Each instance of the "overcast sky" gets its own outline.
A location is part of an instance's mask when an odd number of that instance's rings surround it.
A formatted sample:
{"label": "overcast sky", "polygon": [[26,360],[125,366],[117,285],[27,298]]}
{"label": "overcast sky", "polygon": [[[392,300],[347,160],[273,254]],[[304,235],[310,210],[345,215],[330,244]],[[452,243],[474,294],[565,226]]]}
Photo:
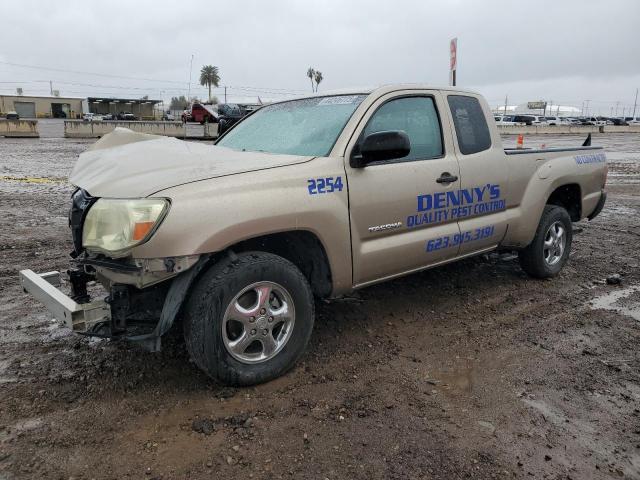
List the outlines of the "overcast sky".
{"label": "overcast sky", "polygon": [[[448,83],[449,39],[458,37],[458,85],[482,92],[492,105],[503,103],[506,94],[511,104],[541,99],[579,106],[588,98],[591,111],[608,114],[619,100],[619,109],[633,105],[636,88],[640,86],[640,0],[620,1],[579,0],[487,1],[457,0],[331,1],[189,1],[39,1],[19,0],[0,3],[0,93],[13,93],[19,85],[26,94],[48,94],[50,79],[61,95],[81,96],[93,95],[158,98],[187,93],[190,58],[194,54],[191,92],[206,98],[206,90],[198,84],[199,70],[204,63],[219,66],[223,85],[228,85],[229,101],[250,98],[274,99],[311,90],[306,71],[310,65],[324,73],[319,91],[399,82],[424,82],[440,86]],[[222,99],[222,88],[214,93]],[[28,68],[7,63],[41,67]]]}

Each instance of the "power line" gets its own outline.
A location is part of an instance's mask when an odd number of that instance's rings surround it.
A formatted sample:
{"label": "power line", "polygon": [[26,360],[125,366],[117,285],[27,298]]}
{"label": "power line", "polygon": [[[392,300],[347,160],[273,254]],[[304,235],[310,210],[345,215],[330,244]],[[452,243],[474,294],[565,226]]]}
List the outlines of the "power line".
{"label": "power line", "polygon": [[185,82],[170,80],[152,79],[148,78],[127,76],[93,72],[79,71],[56,68],[31,65],[14,63],[12,62],[0,61],[0,64],[8,65],[17,67],[34,69],[67,73],[89,75],[113,78],[118,78],[148,81],[179,84],[184,84]]}
{"label": "power line", "polygon": [[[111,78],[116,78],[136,80],[164,83],[169,83],[181,85],[185,85],[186,82],[182,82],[173,80],[166,80],[160,79],[118,75],[102,73],[91,72],[71,70],[57,68],[38,66],[34,65],[20,64],[12,62],[0,61],[1,64],[26,68],[60,72],[65,73],[89,75]],[[231,88],[243,90],[253,90],[262,93],[281,92],[292,93],[306,93],[306,90],[298,90],[270,87],[259,87],[237,86]],[[94,86],[97,88],[130,88],[128,87],[111,87],[88,84],[73,83],[69,82],[67,83],[86,86]],[[41,82],[45,82],[38,80],[33,81],[17,82],[14,83]],[[147,87],[134,87],[130,89],[142,89]],[[66,83],[64,82],[56,79],[56,83]],[[214,87],[222,90],[224,87]],[[0,82],[1,83],[13,83],[11,82]],[[183,89],[188,91],[188,88]]]}

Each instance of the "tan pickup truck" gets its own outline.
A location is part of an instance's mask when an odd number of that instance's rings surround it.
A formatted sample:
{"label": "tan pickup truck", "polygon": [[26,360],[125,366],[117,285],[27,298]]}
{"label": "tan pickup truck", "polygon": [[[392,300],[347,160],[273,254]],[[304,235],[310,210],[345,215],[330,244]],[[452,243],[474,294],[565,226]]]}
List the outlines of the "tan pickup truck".
{"label": "tan pickup truck", "polygon": [[[69,180],[75,185],[69,219],[75,249],[68,280],[69,297],[59,289],[60,274],[21,271],[23,288],[42,301],[58,320],[84,334],[138,341],[153,351],[159,349],[161,337],[176,323],[181,323],[189,352],[199,367],[209,375],[227,384],[248,385],[271,380],[291,368],[304,351],[314,324],[314,297],[334,297],[392,278],[494,250],[518,251],[522,268],[534,278],[556,276],[570,256],[573,222],[597,216],[605,203],[606,155],[596,146],[542,150],[504,149],[489,107],[480,95],[462,90],[415,85],[398,85],[283,101],[263,107],[236,124],[212,146],[117,129],[81,155]],[[104,286],[106,298],[91,299],[86,289],[96,281]]]}

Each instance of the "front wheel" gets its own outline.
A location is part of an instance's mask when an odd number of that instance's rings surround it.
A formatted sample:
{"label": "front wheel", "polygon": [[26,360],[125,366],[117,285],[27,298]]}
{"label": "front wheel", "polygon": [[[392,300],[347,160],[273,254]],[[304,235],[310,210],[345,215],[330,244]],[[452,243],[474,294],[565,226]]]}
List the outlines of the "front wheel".
{"label": "front wheel", "polygon": [[249,252],[222,260],[205,272],[192,291],[184,312],[184,331],[187,348],[195,363],[212,378],[229,385],[244,386],[265,382],[280,376],[291,368],[303,353],[311,335],[314,321],[314,305],[312,292],[307,280],[297,267],[284,258],[264,252]]}
{"label": "front wheel", "polygon": [[572,241],[572,223],[568,212],[562,207],[551,205],[545,207],[533,240],[528,246],[519,252],[520,265],[526,273],[535,278],[548,278],[556,276],[563,267],[569,257]]}

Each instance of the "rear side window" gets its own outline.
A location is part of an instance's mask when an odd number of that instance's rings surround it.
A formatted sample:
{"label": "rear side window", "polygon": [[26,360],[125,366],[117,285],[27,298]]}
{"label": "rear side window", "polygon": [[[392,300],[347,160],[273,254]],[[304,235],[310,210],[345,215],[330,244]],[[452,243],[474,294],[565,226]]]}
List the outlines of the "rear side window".
{"label": "rear side window", "polygon": [[409,136],[411,148],[409,155],[398,161],[426,160],[443,156],[442,138],[440,124],[433,98],[429,97],[406,97],[389,101],[383,105],[373,114],[363,132],[363,137],[380,131],[395,130],[403,131]]}
{"label": "rear side window", "polygon": [[455,95],[449,95],[448,100],[451,111],[461,153],[467,155],[483,151],[491,147],[491,143],[490,134],[483,111],[479,102],[476,98],[472,97]]}

